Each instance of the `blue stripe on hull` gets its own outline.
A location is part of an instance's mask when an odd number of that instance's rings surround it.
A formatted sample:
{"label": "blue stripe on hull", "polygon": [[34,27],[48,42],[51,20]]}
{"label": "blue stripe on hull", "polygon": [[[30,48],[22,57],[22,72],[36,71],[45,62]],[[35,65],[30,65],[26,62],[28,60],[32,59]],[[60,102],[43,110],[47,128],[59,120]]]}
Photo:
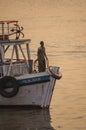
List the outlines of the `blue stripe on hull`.
{"label": "blue stripe on hull", "polygon": [[40,77],[36,77],[23,79],[17,80],[19,85],[21,86],[26,85],[38,83],[46,82],[50,81],[50,76],[42,76]]}

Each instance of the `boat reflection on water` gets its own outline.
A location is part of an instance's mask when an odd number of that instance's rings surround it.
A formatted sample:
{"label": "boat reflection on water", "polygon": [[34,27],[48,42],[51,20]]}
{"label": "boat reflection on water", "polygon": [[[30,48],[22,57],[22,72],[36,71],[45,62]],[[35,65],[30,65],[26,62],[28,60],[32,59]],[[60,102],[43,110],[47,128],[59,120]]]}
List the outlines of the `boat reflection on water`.
{"label": "boat reflection on water", "polygon": [[46,129],[51,130],[55,130],[51,125],[51,119],[49,109],[31,109],[29,110],[25,108],[26,109],[0,109],[0,130],[48,130]]}

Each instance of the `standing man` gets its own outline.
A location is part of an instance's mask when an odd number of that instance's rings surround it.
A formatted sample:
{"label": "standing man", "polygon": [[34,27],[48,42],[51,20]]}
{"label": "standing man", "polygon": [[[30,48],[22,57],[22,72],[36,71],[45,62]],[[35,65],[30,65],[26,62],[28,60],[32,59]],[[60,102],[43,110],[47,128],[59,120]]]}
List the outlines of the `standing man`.
{"label": "standing man", "polygon": [[46,62],[48,59],[45,51],[44,42],[42,40],[40,43],[40,48],[39,46],[37,54],[38,60],[38,68],[39,72],[44,72],[46,69]]}

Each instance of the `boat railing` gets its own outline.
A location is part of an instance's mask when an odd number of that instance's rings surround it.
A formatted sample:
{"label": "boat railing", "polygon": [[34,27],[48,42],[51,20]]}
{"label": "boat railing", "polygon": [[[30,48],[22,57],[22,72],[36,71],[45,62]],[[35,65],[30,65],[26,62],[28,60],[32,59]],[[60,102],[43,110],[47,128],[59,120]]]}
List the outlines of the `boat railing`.
{"label": "boat railing", "polygon": [[23,27],[21,27],[18,25],[18,21],[13,20],[9,21],[10,20],[6,21],[0,21],[0,40],[9,40],[10,39],[9,36],[13,36],[14,34],[14,38],[16,34],[16,39],[19,39],[20,35],[20,32],[23,36],[25,35],[21,32],[23,29]]}
{"label": "boat railing", "polygon": [[4,63],[0,65],[0,77],[8,75],[13,76],[19,76],[20,75],[32,73],[33,65],[33,60],[31,60],[27,61],[28,63],[28,67],[27,64],[25,60],[23,60],[14,62],[10,65],[10,63],[8,62],[4,62]]}

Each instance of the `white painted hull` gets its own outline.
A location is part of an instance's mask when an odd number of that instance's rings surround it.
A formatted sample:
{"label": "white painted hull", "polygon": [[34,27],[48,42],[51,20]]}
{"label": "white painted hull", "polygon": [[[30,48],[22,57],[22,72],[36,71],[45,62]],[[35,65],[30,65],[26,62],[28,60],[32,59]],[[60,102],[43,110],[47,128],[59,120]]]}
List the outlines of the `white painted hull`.
{"label": "white painted hull", "polygon": [[[51,100],[53,91],[54,89],[56,79],[51,76],[46,72],[42,72],[44,73],[34,74],[32,74],[28,75],[30,79],[31,78],[42,76],[50,76],[50,81],[43,82],[39,83],[31,83],[31,84],[19,87],[19,91],[18,91],[17,95],[13,96],[15,97],[8,98],[4,97],[1,95],[0,96],[0,105],[6,106],[7,105],[26,105],[45,107],[49,107],[50,105]],[[19,80],[20,78],[23,79],[23,78],[24,77],[19,77],[15,79]],[[27,78],[27,75],[26,76]]]}

